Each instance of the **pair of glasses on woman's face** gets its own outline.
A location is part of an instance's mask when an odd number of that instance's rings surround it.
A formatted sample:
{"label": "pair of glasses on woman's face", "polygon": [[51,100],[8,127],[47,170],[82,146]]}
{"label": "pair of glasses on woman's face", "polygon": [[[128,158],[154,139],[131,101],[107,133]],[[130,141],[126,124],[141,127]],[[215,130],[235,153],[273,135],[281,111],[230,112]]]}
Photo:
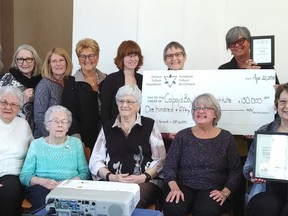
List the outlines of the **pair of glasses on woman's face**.
{"label": "pair of glasses on woman's face", "polygon": [[34,58],[16,58],[17,63],[19,64],[23,64],[24,62],[24,61],[29,64],[33,62]]}
{"label": "pair of glasses on woman's face", "polygon": [[8,106],[9,106],[13,109],[17,109],[19,106],[19,104],[13,103],[9,103],[6,101],[4,101],[0,100],[0,105],[6,108]]}
{"label": "pair of glasses on woman's face", "polygon": [[95,59],[96,55],[94,54],[84,55],[86,54],[80,54],[78,57],[80,61],[85,61],[87,58],[91,61]]}
{"label": "pair of glasses on woman's face", "polygon": [[117,101],[119,105],[123,105],[125,103],[130,106],[136,103],[137,103],[137,101],[127,100],[119,100]]}
{"label": "pair of glasses on woman's face", "polygon": [[180,58],[183,57],[184,53],[183,55],[183,52],[177,52],[173,54],[169,54],[165,55],[166,60],[170,60],[168,61],[172,60],[175,55],[176,58]]}
{"label": "pair of glasses on woman's face", "polygon": [[207,111],[214,110],[214,108],[206,106],[202,107],[198,106],[194,106],[192,109],[194,110],[192,111],[201,111],[202,110],[203,111]]}
{"label": "pair of glasses on woman's face", "polygon": [[246,39],[245,38],[241,38],[236,41],[232,43],[229,43],[228,46],[229,48],[233,48],[237,45],[235,44],[242,45],[243,45]]}
{"label": "pair of glasses on woman's face", "polygon": [[286,105],[288,102],[288,101],[284,100],[278,100],[278,105],[281,106],[286,106]]}
{"label": "pair of glasses on woman's face", "polygon": [[69,122],[69,121],[65,119],[61,120],[57,119],[54,119],[47,121],[50,122],[56,125],[60,125],[59,124],[63,125],[67,125]]}

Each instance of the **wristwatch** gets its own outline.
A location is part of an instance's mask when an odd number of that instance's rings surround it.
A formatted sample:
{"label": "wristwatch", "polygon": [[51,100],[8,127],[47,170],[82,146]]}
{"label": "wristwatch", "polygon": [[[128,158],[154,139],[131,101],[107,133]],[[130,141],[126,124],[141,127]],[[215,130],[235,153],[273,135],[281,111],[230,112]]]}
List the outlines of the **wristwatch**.
{"label": "wristwatch", "polygon": [[146,176],[145,182],[149,182],[152,178],[150,174],[146,172],[142,173]]}

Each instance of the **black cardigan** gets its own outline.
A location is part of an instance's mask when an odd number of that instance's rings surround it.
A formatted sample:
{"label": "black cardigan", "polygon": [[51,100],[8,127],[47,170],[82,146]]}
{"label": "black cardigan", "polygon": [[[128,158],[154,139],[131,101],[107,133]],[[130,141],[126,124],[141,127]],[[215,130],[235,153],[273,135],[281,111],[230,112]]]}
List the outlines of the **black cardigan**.
{"label": "black cardigan", "polygon": [[[120,70],[120,71],[109,74],[104,81],[101,91],[101,116],[102,124],[103,124],[108,121],[116,118],[119,112],[115,97],[117,92],[119,88],[125,85],[125,81],[124,72]],[[135,73],[136,82],[139,89],[142,90],[142,83],[143,77],[140,73]]]}

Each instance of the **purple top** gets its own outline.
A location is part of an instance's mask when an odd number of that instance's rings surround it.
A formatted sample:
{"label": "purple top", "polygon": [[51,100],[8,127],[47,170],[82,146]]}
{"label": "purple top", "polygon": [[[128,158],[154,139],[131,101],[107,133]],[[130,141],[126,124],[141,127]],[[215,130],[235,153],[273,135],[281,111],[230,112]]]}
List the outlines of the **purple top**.
{"label": "purple top", "polygon": [[164,178],[167,183],[173,180],[180,184],[196,189],[222,189],[226,187],[232,191],[236,189],[240,180],[242,171],[240,162],[240,158],[232,135],[230,132],[222,129],[220,133],[216,137],[209,139],[202,139],[195,137],[190,128],[186,128],[178,133],[173,141],[165,161],[163,172]]}

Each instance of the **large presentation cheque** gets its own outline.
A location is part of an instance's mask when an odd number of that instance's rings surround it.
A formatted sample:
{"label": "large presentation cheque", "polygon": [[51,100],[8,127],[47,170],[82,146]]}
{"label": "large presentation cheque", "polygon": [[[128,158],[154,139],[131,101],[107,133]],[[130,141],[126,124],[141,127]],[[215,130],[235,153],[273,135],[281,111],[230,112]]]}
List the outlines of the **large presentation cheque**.
{"label": "large presentation cheque", "polygon": [[142,98],[141,115],[149,117],[155,120],[159,127],[161,132],[175,133],[182,129],[195,125],[191,113],[191,105],[194,98],[198,95],[204,93],[211,93],[217,98],[220,104],[222,112],[222,116],[219,122],[218,126],[229,131],[233,134],[246,135],[252,135],[261,126],[272,121],[275,113],[274,108],[274,98],[275,70],[182,70],[180,71],[163,70],[159,71],[143,71]]}
{"label": "large presentation cheque", "polygon": [[255,137],[255,141],[256,146],[255,153],[255,159],[254,176],[257,178],[267,179],[277,181],[288,181],[288,133],[274,133],[256,132]]}

